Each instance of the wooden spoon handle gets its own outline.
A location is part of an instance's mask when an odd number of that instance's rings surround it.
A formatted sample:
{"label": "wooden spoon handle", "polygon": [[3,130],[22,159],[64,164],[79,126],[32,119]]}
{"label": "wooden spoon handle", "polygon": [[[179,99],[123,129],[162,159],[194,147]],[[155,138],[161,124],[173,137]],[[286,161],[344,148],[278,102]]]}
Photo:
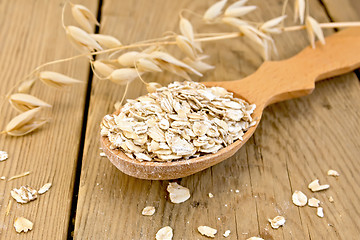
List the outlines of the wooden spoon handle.
{"label": "wooden spoon handle", "polygon": [[286,60],[264,62],[257,72],[242,80],[232,82],[233,86],[229,88],[246,98],[251,102],[256,103],[262,107],[265,107],[270,104],[289,99],[306,95],[312,92],[316,81],[346,73],[356,69],[360,67],[360,28],[349,28],[326,38],[326,44],[322,45],[318,41],[314,50],[309,46],[296,55]]}

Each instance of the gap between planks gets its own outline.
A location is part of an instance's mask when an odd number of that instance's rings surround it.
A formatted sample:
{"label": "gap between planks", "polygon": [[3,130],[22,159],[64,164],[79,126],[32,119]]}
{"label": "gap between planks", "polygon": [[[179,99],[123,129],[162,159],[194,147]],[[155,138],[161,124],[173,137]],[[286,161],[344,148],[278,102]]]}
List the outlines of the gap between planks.
{"label": "gap between planks", "polygon": [[[79,187],[80,187],[80,179],[81,175],[82,163],[84,148],[85,138],[89,111],[90,97],[91,99],[92,82],[94,75],[89,64],[88,73],[88,79],[86,91],[84,109],[83,113],[82,126],[80,137],[80,141],[77,159],[75,171],[73,192],[72,197],[69,222],[68,225],[68,230],[67,239],[73,239],[73,233],[75,226],[75,220],[77,207]],[[101,15],[103,0],[99,0],[98,5],[96,16],[98,22],[101,23]],[[95,29],[94,33],[99,33],[100,27],[95,25]],[[96,59],[96,56],[93,57]]]}

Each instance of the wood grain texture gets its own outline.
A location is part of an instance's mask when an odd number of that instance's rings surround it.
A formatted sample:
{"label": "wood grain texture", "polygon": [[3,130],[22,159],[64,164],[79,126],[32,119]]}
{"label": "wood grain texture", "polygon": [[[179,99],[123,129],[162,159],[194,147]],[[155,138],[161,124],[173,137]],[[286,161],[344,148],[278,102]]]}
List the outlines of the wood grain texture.
{"label": "wood grain texture", "polygon": [[[260,236],[266,239],[355,239],[359,234],[358,223],[360,219],[359,198],[360,184],[358,158],[359,154],[360,128],[357,123],[360,113],[360,89],[358,81],[353,73],[317,84],[313,94],[303,98],[273,105],[266,109],[258,130],[245,146],[231,158],[211,168],[177,181],[190,189],[192,196],[186,203],[172,204],[167,198],[166,187],[169,181],[149,181],[132,178],[120,172],[106,159],[99,156],[99,123],[105,114],[113,112],[113,103],[121,98],[124,89],[107,82],[94,81],[90,105],[75,225],[75,235],[77,239],[153,239],[157,230],[167,225],[174,228],[174,239],[205,239],[196,230],[199,225],[207,225],[218,229],[217,240],[229,228],[232,232],[227,239],[245,239],[251,236]],[[180,9],[187,8],[202,12],[211,4],[207,1],[148,1],[144,0],[130,1],[103,0],[101,33],[114,34],[125,43],[161,36],[165,30],[177,30],[177,14]],[[211,57],[209,61],[216,65],[216,70],[206,76],[205,81],[220,81],[238,79],[254,72],[261,63],[261,58],[255,47],[245,39],[230,41],[221,41],[204,45],[204,49]],[[280,59],[291,57],[309,44],[305,32],[295,32],[276,37]],[[316,216],[316,210],[308,207],[298,208],[291,203],[291,196],[294,189],[321,199],[325,214],[323,219]],[[282,1],[253,1],[260,8],[254,15],[255,20],[265,20],[280,15]],[[306,185],[317,177],[323,183],[329,183],[332,187],[325,192],[311,193]],[[311,15],[321,22],[329,21],[321,5],[316,1],[311,1]],[[277,230],[271,229],[267,219],[282,214],[287,220],[285,226]],[[133,82],[126,97],[133,98],[145,93],[144,87],[138,82]],[[148,205],[156,206],[155,216],[147,217],[141,215],[141,210]],[[338,179],[326,176],[326,171],[331,168],[338,170],[341,175]],[[148,76],[146,80],[167,83],[173,79]],[[330,204],[326,198],[331,195],[336,200]],[[214,27],[205,26],[202,31],[214,30]],[[214,193],[214,198],[207,197],[209,192]],[[337,4],[342,6],[343,2],[339,0]],[[290,5],[288,12],[292,16]]]}
{"label": "wood grain texture", "polygon": [[[0,176],[10,177],[31,170],[31,175],[8,182],[3,180],[0,181],[0,239],[66,239],[68,228],[75,172],[81,132],[85,97],[89,68],[87,61],[82,60],[53,66],[47,69],[64,73],[84,81],[84,83],[62,90],[53,89],[45,86],[40,82],[36,83],[32,93],[36,96],[52,104],[53,108],[45,113],[52,118],[51,123],[27,136],[18,138],[0,135],[0,149],[9,152],[9,159],[0,163]],[[6,101],[3,97],[11,87],[34,68],[44,62],[71,56],[77,53],[70,45],[61,26],[61,13],[63,1],[32,1],[21,0],[17,1],[0,1],[0,17],[2,24],[0,31],[1,52],[0,56],[1,66],[0,78],[1,84],[0,92],[2,101]],[[28,184],[37,189],[47,182],[52,182],[53,186],[48,192],[40,196],[35,201],[22,205],[13,201],[9,216],[5,216],[6,208],[10,198],[10,190]],[[34,222],[33,230],[25,234],[16,234],[13,224],[15,219],[22,216]],[[10,104],[5,102],[1,107],[1,128],[5,127],[6,123],[17,114],[15,110],[11,109]],[[96,11],[98,1],[84,1],[91,10]]]}
{"label": "wood grain texture", "polygon": [[322,1],[328,12],[333,21],[359,21],[360,1],[356,0],[344,0],[340,2],[341,1],[335,0],[322,0]]}

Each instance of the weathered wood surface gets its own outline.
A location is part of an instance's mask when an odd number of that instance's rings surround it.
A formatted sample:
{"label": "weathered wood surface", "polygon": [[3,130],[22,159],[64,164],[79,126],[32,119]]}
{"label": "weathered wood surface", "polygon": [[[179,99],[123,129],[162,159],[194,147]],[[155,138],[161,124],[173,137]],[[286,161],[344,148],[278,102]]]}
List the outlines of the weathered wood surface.
{"label": "weathered wood surface", "polygon": [[[23,137],[0,136],[0,149],[9,152],[9,159],[0,163],[0,176],[10,177],[31,170],[31,175],[10,182],[0,180],[0,239],[67,239],[69,220],[74,184],[74,177],[79,147],[85,96],[89,70],[88,62],[85,60],[56,65],[47,69],[64,73],[84,81],[84,83],[64,90],[53,89],[45,86],[41,83],[36,83],[32,93],[36,96],[54,105],[48,115],[52,117],[51,123],[30,135]],[[71,56],[77,53],[70,45],[61,26],[61,12],[63,1],[34,1],[20,0],[18,1],[0,1],[0,17],[2,25],[0,32],[0,42],[1,46],[0,55],[1,67],[0,78],[1,84],[0,93],[2,102],[6,101],[4,97],[11,87],[34,68],[44,62]],[[47,182],[52,182],[53,186],[48,193],[42,195],[35,201],[22,205],[13,201],[9,216],[4,216],[10,197],[10,189],[28,184],[37,189]],[[22,216],[34,222],[33,230],[25,234],[16,234],[13,224],[15,219]],[[4,128],[6,123],[17,114],[7,102],[1,105],[1,128]],[[97,1],[81,1],[95,12],[98,6]]]}
{"label": "weathered wood surface", "polygon": [[[158,229],[169,224],[174,230],[174,239],[206,239],[197,232],[198,225],[207,225],[218,229],[217,239],[221,239],[225,230],[230,229],[232,234],[226,239],[246,239],[252,236],[260,236],[266,239],[355,239],[360,235],[359,181],[360,129],[358,122],[360,115],[360,90],[359,81],[355,74],[352,73],[317,84],[313,95],[273,105],[266,109],[258,130],[249,142],[233,157],[205,171],[177,181],[190,189],[192,196],[186,203],[174,204],[168,200],[166,189],[168,181],[145,181],[126,176],[119,171],[106,159],[99,156],[99,123],[104,115],[113,111],[113,104],[122,97],[124,88],[105,81],[93,80],[81,170],[76,168],[78,153],[82,153],[81,142],[86,84],[71,87],[64,91],[54,90],[37,83],[32,93],[54,105],[51,111],[52,123],[42,129],[22,138],[0,136],[0,150],[9,151],[9,160],[0,163],[0,175],[8,177],[27,171],[32,172],[29,176],[9,182],[0,181],[0,239],[67,239],[72,201],[77,201],[75,224],[75,239],[153,239]],[[60,24],[62,1],[21,1],[0,1],[0,18],[3,24],[0,33],[2,71],[0,92],[2,96],[23,76],[36,66],[44,62],[76,54],[68,42]],[[202,13],[211,3],[205,0],[193,1],[138,0],[134,1],[103,0],[100,32],[114,35],[124,43],[128,43],[161,36],[167,30],[178,31],[178,13],[183,7]],[[205,52],[211,56],[209,61],[216,66],[216,70],[206,75],[203,80],[210,81],[239,79],[255,71],[262,62],[256,47],[244,39],[203,44]],[[323,23],[329,21],[328,16],[337,21],[360,21],[359,4],[357,0],[324,0],[311,2],[310,14]],[[9,216],[4,216],[12,188],[27,184],[38,188],[47,181],[54,184],[50,191],[33,202],[23,205],[13,202]],[[295,32],[276,37],[280,60],[295,54],[308,44],[305,32]],[[307,207],[299,208],[292,204],[291,195],[294,190],[300,190],[310,197],[314,196],[321,200],[325,215],[322,219],[316,216],[316,209]],[[56,65],[50,69],[68,74],[84,81],[88,79],[89,68],[85,60]],[[282,1],[270,1],[252,0],[260,8],[254,15],[253,20],[265,20],[280,15]],[[26,234],[16,234],[12,222],[20,215],[34,221],[34,229]],[[321,183],[330,183],[331,189],[319,193],[311,193],[306,185],[317,177]],[[1,128],[17,113],[7,104],[1,105]],[[281,214],[288,220],[283,228],[273,230],[266,220]],[[135,98],[146,92],[144,86],[137,81],[131,84],[127,98]],[[174,80],[170,75],[162,76],[146,76],[146,81],[157,81],[166,84]],[[156,206],[156,215],[149,217],[141,216],[141,210],[148,205]],[[95,12],[100,1],[76,1],[83,3]],[[341,176],[337,179],[325,175],[329,168],[338,170]],[[201,32],[222,30],[215,27],[201,25]],[[75,181],[75,171],[81,171],[80,183]],[[79,186],[78,198],[72,199],[74,190]],[[292,3],[286,12],[292,17]],[[192,17],[196,26],[201,23],[196,17]],[[333,204],[327,200],[330,195],[335,199]],[[214,193],[214,198],[207,197],[209,192]]]}
{"label": "weathered wood surface", "polygon": [[[151,181],[139,180],[122,174],[104,158],[99,157],[99,126],[102,116],[113,111],[113,103],[121,98],[124,89],[105,82],[94,80],[90,105],[75,225],[75,236],[79,239],[153,239],[157,230],[167,225],[174,228],[174,239],[205,239],[196,230],[199,225],[207,225],[218,229],[217,240],[229,228],[232,232],[228,239],[245,239],[251,236],[260,236],[267,239],[352,239],[359,234],[358,224],[360,217],[359,198],[357,194],[360,190],[359,177],[356,173],[360,170],[358,164],[360,129],[358,124],[360,101],[360,89],[358,80],[354,74],[349,74],[319,84],[311,96],[274,105],[266,109],[261,125],[253,138],[233,157],[209,169],[178,181],[192,191],[191,200],[181,204],[173,204],[167,199],[166,188],[168,181]],[[104,0],[102,8],[101,32],[115,35],[127,43],[160,36],[165,30],[177,30],[177,12],[185,7],[202,13],[210,4],[206,1],[118,1]],[[205,52],[211,56],[210,61],[218,67],[214,72],[207,75],[207,81],[237,79],[254,72],[261,63],[261,59],[254,46],[243,40],[215,42],[204,46]],[[285,34],[277,39],[280,59],[292,56],[308,44],[306,34],[300,32]],[[290,200],[293,190],[300,190],[321,200],[325,215],[323,219],[316,216],[316,209],[295,207]],[[261,9],[255,13],[257,21],[279,16],[282,2],[278,1],[251,1]],[[328,191],[312,194],[306,185],[316,178],[332,186]],[[315,1],[311,1],[311,15],[322,22],[329,21],[322,5]],[[266,219],[282,214],[287,220],[285,226],[277,230],[272,230]],[[134,98],[146,92],[140,82],[133,82],[126,97]],[[156,206],[155,216],[145,217],[141,215],[142,208],[148,205]],[[326,176],[326,171],[331,168],[338,170],[341,174],[339,180]],[[330,10],[335,11],[343,5],[350,6],[351,1],[331,1],[336,7]],[[147,77],[147,81],[157,81],[159,77]],[[333,196],[335,203],[329,203],[327,196]],[[210,192],[215,196],[211,199],[206,195]],[[202,32],[215,28],[203,27]],[[287,12],[292,15],[290,6]]]}

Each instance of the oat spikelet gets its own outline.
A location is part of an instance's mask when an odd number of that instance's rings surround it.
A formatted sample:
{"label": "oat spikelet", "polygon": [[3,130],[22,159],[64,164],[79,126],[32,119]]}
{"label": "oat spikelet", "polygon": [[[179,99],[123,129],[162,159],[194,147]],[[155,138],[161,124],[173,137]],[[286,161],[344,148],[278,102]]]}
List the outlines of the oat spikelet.
{"label": "oat spikelet", "polygon": [[29,80],[22,82],[18,88],[18,92],[21,93],[29,93],[35,81],[35,79],[30,79],[32,80]]}
{"label": "oat spikelet", "polygon": [[241,6],[241,7],[226,9],[224,16],[229,17],[241,17],[253,11],[258,7],[255,6]]}
{"label": "oat spikelet", "polygon": [[[151,52],[150,56],[158,61],[168,63],[175,66],[179,68],[184,69],[193,73],[199,76],[202,76],[202,74],[176,58],[167,53],[158,51],[156,51],[152,53]],[[167,67],[169,65],[163,65],[163,66]]]}
{"label": "oat spikelet", "polygon": [[309,16],[307,16],[305,22],[306,27],[308,35],[312,48],[315,48],[315,35],[323,45],[325,44],[325,40],[322,29],[321,28],[318,22],[313,18]]}
{"label": "oat spikelet", "polygon": [[296,22],[299,18],[302,25],[304,23],[305,15],[305,11],[306,5],[305,0],[297,0],[295,1],[294,10],[294,22]]}
{"label": "oat spikelet", "polygon": [[96,72],[105,77],[111,76],[109,75],[115,70],[111,65],[107,64],[100,60],[95,60],[97,61],[92,61],[91,63],[93,66]]}
{"label": "oat spikelet", "polygon": [[144,56],[144,54],[136,51],[130,51],[123,54],[117,58],[117,62],[121,65],[125,67],[134,67],[135,64],[138,59]]}
{"label": "oat spikelet", "polygon": [[102,47],[107,48],[116,48],[122,46],[121,42],[116,38],[112,36],[108,35],[100,34],[90,34],[90,36],[98,42]]}
{"label": "oat spikelet", "polygon": [[243,20],[237,19],[239,18],[229,17],[225,17],[221,19],[221,21],[231,26],[237,27],[244,26],[249,26],[249,23]]}
{"label": "oat spikelet", "polygon": [[141,59],[137,60],[136,65],[139,71],[142,72],[162,72],[162,70],[157,64],[152,61],[148,59],[143,58],[139,58]]}
{"label": "oat spikelet", "polygon": [[183,62],[187,64],[198,71],[202,73],[203,73],[209,70],[214,69],[214,66],[208,64],[199,60],[193,61],[193,60],[189,58],[185,58],[184,60],[183,58]]}
{"label": "oat spikelet", "polygon": [[103,50],[102,48],[95,39],[94,39],[85,31],[75,26],[66,26],[65,29],[68,37],[72,42],[81,47],[85,47],[89,50],[91,51],[96,50]]}
{"label": "oat spikelet", "polygon": [[82,5],[78,4],[71,4],[71,8],[72,14],[77,23],[86,31],[89,32],[93,32],[93,28],[92,23],[98,25],[100,25],[96,18],[89,9]]}
{"label": "oat spikelet", "polygon": [[190,22],[190,21],[185,18],[181,17],[179,25],[180,27],[180,32],[192,42],[194,41],[194,33],[192,25]]}
{"label": "oat spikelet", "polygon": [[151,82],[147,84],[146,88],[149,93],[152,93],[156,91],[156,89],[163,87],[161,86],[162,85],[156,82]]}
{"label": "oat spikelet", "polygon": [[240,26],[239,28],[240,32],[241,32],[247,37],[251,40],[262,46],[263,46],[264,43],[263,42],[261,38],[255,33],[251,30],[251,26]]}
{"label": "oat spikelet", "polygon": [[136,78],[138,77],[138,73],[136,69],[132,68],[120,68],[122,69],[117,69],[112,72],[109,78],[109,80],[115,83],[120,85],[124,85],[132,81]]}
{"label": "oat spikelet", "polygon": [[194,60],[197,58],[196,53],[196,52],[192,43],[189,39],[184,36],[178,35],[176,38],[176,42],[178,47],[190,58]]}
{"label": "oat spikelet", "polygon": [[51,105],[31,95],[27,94],[19,93],[15,93],[17,94],[12,94],[9,99],[10,104],[17,110],[20,112],[24,112],[38,107],[52,107]]}
{"label": "oat spikelet", "polygon": [[284,21],[287,16],[285,15],[270,20],[265,22],[265,23],[260,26],[260,30],[266,33],[269,33],[278,34],[282,32],[281,27],[278,25],[280,24]]}
{"label": "oat spikelet", "polygon": [[226,10],[230,10],[238,8],[243,6],[249,1],[247,0],[240,0],[238,1],[237,1],[229,6]]}
{"label": "oat spikelet", "polygon": [[78,80],[75,79],[59,73],[50,71],[41,71],[39,75],[39,79],[45,84],[52,87],[56,87],[58,88],[73,84],[78,83],[82,83],[82,81]]}
{"label": "oat spikelet", "polygon": [[208,10],[204,13],[203,18],[205,21],[209,21],[213,20],[221,14],[222,10],[224,7],[227,1],[228,0],[223,0],[213,4],[210,8],[209,6]]}
{"label": "oat spikelet", "polygon": [[46,122],[42,123],[43,120],[36,120],[36,116],[39,112],[41,108],[36,108],[23,113],[13,118],[6,126],[4,132],[8,134],[8,135],[17,136],[21,136],[31,132],[32,131],[36,129],[45,123]]}
{"label": "oat spikelet", "polygon": [[187,70],[186,72],[183,68],[164,62],[160,63],[159,62],[160,67],[180,77],[189,81],[192,81],[191,77],[188,75]]}

